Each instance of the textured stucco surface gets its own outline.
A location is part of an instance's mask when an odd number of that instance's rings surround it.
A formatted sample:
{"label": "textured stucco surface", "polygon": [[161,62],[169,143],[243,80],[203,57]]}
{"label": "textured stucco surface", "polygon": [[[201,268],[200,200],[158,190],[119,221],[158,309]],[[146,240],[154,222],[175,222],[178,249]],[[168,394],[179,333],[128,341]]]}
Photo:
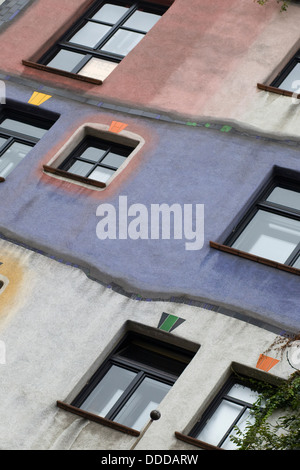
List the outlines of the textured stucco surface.
{"label": "textured stucco surface", "polygon": [[[232,363],[237,363],[250,368],[255,373],[259,355],[265,352],[277,337],[272,333],[242,321],[201,308],[169,302],[141,301],[130,299],[89,279],[79,270],[2,240],[0,244],[0,274],[5,271],[9,278],[8,293],[18,287],[15,297],[23,301],[1,322],[3,309],[0,296],[0,340],[6,344],[6,362],[0,365],[1,380],[0,397],[2,405],[0,425],[0,450],[77,450],[81,449],[100,450],[128,450],[136,443],[136,438],[98,424],[90,422],[60,409],[56,405],[57,400],[67,401],[76,394],[109,353],[126,330],[137,326],[143,333],[180,346],[192,344],[197,353],[159,406],[161,417],[159,421],[153,423],[137,445],[136,449],[185,449],[190,447],[174,438],[175,431],[188,433],[209,402],[230,374]],[[280,360],[266,376],[287,378],[293,370],[277,350],[271,349],[268,354]],[[186,320],[171,333],[162,332],[157,328],[163,311]],[[9,272],[7,266],[16,260],[24,273],[21,281],[17,273]]]}
{"label": "textured stucco surface", "polygon": [[[269,175],[274,165],[300,171],[299,145],[273,141],[258,136],[242,135],[235,131],[223,132],[211,128],[176,125],[119,114],[53,97],[41,106],[61,114],[60,118],[46,135],[0,187],[1,199],[6,202],[0,208],[1,234],[68,261],[75,262],[88,270],[91,276],[106,282],[114,282],[127,291],[158,299],[185,296],[225,306],[287,329],[299,329],[299,276],[288,273],[231,255],[213,250],[209,245],[209,240],[221,242]],[[109,125],[113,119],[128,124],[127,130],[140,135],[146,142],[133,160],[105,191],[97,192],[45,175],[42,170],[42,164],[47,163],[82,122],[96,122]],[[111,203],[118,210],[120,195],[128,197],[128,206],[135,203],[143,204],[150,211],[151,204],[204,204],[205,216],[204,228],[205,236],[203,249],[194,252],[185,250],[185,240],[131,240],[98,240],[95,230],[100,219],[96,215],[97,207],[102,203]],[[31,89],[13,86],[8,82],[8,97],[27,102],[31,95]]]}
{"label": "textured stucco surface", "polygon": [[218,118],[250,126],[260,131],[285,135],[297,136],[300,107],[289,98],[258,90],[257,83],[265,83],[271,77],[276,75],[299,47],[299,33],[300,3],[292,2],[287,13],[281,13],[276,2],[269,2],[266,8],[248,0],[216,0],[212,2],[201,0],[176,0],[157,24],[100,86],[85,83],[32,69],[21,64],[23,59],[29,59],[41,50],[45,50],[52,44],[54,36],[62,34],[72,23],[72,19],[87,2],[80,0],[52,0],[37,0],[10,24],[1,35],[1,41],[7,45],[0,52],[0,72],[14,77],[19,76],[67,91],[71,89],[79,94],[132,107],[163,112],[174,116],[178,115],[197,120]]}

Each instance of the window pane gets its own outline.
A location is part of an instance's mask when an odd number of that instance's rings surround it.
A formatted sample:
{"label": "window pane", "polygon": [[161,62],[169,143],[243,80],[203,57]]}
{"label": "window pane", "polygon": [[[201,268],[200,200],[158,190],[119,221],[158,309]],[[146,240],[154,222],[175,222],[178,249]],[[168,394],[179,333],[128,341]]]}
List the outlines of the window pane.
{"label": "window pane", "polygon": [[172,385],[165,384],[149,378],[145,378],[141,384],[118,414],[115,419],[118,423],[125,425],[134,429],[139,430],[150,420],[150,412],[156,409],[157,405],[159,404],[170,389]]}
{"label": "window pane", "polygon": [[[243,414],[239,420],[237,424],[238,429],[243,433],[246,431],[246,426],[247,426],[254,423],[254,417],[250,416],[250,411],[248,408]],[[233,429],[232,431],[228,437],[224,442],[221,447],[222,448],[228,450],[233,450],[237,449],[237,447],[235,443],[234,443],[230,440],[230,436],[236,436],[237,432]]]}
{"label": "window pane", "polygon": [[47,131],[47,130],[33,125],[27,124],[23,122],[12,119],[4,119],[0,126],[6,129],[27,135],[37,138],[41,138]]}
{"label": "window pane", "polygon": [[105,417],[135,377],[136,373],[117,366],[113,365],[102,379],[88,397],[83,403],[80,408],[91,413],[104,417]]}
{"label": "window pane", "polygon": [[283,81],[278,87],[292,92],[296,92],[299,93],[300,83],[293,83],[300,80],[300,65],[298,62],[286,78]]}
{"label": "window pane", "polygon": [[136,11],[124,24],[126,27],[143,31],[148,32],[161,17],[160,15],[153,14],[148,12]]}
{"label": "window pane", "polygon": [[74,174],[81,176],[86,177],[90,170],[91,171],[93,167],[93,165],[85,162],[80,161],[76,161],[67,171]]}
{"label": "window pane", "polygon": [[115,173],[115,171],[98,166],[89,176],[89,178],[103,183],[107,182],[110,177]]}
{"label": "window pane", "polygon": [[300,241],[300,221],[259,210],[236,241],[232,246],[237,249],[243,251],[265,258],[276,261],[280,263],[284,263]]}
{"label": "window pane", "polygon": [[104,81],[103,80],[108,77],[109,74],[116,68],[118,64],[114,62],[110,62],[110,61],[93,57],[89,61],[78,73],[80,75]]}
{"label": "window pane", "polygon": [[300,256],[293,265],[293,267],[300,269]]}
{"label": "window pane", "polygon": [[79,30],[68,42],[79,44],[87,47],[94,48],[105,34],[112,28],[105,25],[89,22]]}
{"label": "window pane", "polygon": [[128,8],[111,4],[107,3],[92,17],[94,20],[101,21],[108,23],[115,24],[128,10]]}
{"label": "window pane", "polygon": [[103,156],[106,152],[107,150],[94,147],[88,147],[81,155],[80,157],[86,159],[90,160],[94,162],[98,162]]}
{"label": "window pane", "polygon": [[10,146],[0,158],[0,177],[6,178],[22,160],[32,148],[32,146],[26,145],[21,143],[15,142]]}
{"label": "window pane", "polygon": [[295,209],[300,210],[300,192],[298,192],[279,187],[276,187],[271,193],[267,199],[267,201],[271,202],[285,206]]}
{"label": "window pane", "polygon": [[231,388],[227,395],[238,399],[250,404],[252,404],[258,399],[259,395],[259,393],[255,391],[250,388],[237,383],[231,387]]}
{"label": "window pane", "polygon": [[0,148],[6,143],[8,139],[6,138],[0,137]]}
{"label": "window pane", "polygon": [[102,50],[116,54],[120,55],[125,56],[137,45],[144,36],[143,34],[136,33],[123,30],[119,29],[116,33],[102,48]]}
{"label": "window pane", "polygon": [[116,169],[119,168],[126,159],[126,157],[116,154],[112,152],[109,152],[107,156],[103,159],[101,163],[102,163],[109,166],[115,167]]}
{"label": "window pane", "polygon": [[215,412],[208,421],[204,428],[200,432],[199,434],[195,437],[200,440],[211,444],[217,446],[221,440],[243,408],[239,405],[223,400],[220,405]]}
{"label": "window pane", "polygon": [[70,72],[74,69],[85,56],[84,54],[77,53],[65,50],[60,50],[58,53],[47,65],[54,68],[65,71]]}

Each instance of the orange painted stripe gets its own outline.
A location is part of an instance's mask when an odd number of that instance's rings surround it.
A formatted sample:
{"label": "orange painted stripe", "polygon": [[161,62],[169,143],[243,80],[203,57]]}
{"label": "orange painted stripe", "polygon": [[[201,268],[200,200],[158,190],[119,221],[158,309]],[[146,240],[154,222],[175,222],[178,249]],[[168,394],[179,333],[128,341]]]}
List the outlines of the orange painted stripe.
{"label": "orange painted stripe", "polygon": [[266,371],[268,371],[273,367],[280,361],[278,360],[273,358],[265,355],[264,354],[260,354],[256,367],[257,368]]}
{"label": "orange painted stripe", "polygon": [[124,123],[115,121],[112,121],[112,122],[109,129],[110,132],[118,133],[125,129],[128,125]]}

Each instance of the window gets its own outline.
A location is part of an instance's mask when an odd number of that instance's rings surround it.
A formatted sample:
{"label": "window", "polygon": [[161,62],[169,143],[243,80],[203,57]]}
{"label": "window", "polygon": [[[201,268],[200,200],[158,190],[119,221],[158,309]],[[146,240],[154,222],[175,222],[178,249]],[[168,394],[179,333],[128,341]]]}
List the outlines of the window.
{"label": "window", "polygon": [[300,87],[300,49],[297,52],[271,84],[271,86],[292,92],[293,93],[297,92]]}
{"label": "window", "polygon": [[280,178],[275,178],[269,186],[259,198],[250,212],[240,226],[230,244],[234,248],[264,258],[283,264],[291,266],[299,266],[300,246],[300,182],[294,182]]}
{"label": "window", "polygon": [[278,169],[276,169],[273,177],[269,183],[263,190],[239,224],[234,229],[223,245],[211,242],[211,246],[241,256],[280,268],[298,274],[298,270],[300,266],[300,175],[295,173],[288,172],[288,176]]}
{"label": "window", "polygon": [[220,393],[215,399],[199,421],[191,431],[190,436],[204,443],[220,448],[228,450],[232,450],[236,449],[235,444],[230,440],[230,436],[235,435],[234,427],[236,426],[243,432],[246,426],[251,420],[250,411],[252,406],[259,396],[257,392],[238,380],[232,377],[226,384]]}
{"label": "window", "polygon": [[160,18],[167,8],[162,6],[140,1],[103,1],[96,1],[81,19],[40,59],[39,63],[45,65],[53,71],[63,71],[65,75],[90,78],[102,82],[114,69],[121,60],[137,45]]}
{"label": "window", "polygon": [[48,113],[48,118],[37,112],[33,113],[29,112],[30,107],[27,107],[27,112],[23,111],[19,106],[11,104],[7,106],[4,105],[0,106],[0,182],[4,182],[7,177],[26,156],[32,148],[43,136],[52,125],[57,117],[54,118],[54,114],[50,119],[50,113]]}
{"label": "window", "polygon": [[125,163],[127,158],[133,151],[134,147],[94,137],[87,135],[83,140],[57,168],[45,165],[44,170],[84,183],[102,188],[105,188],[108,183],[120,167]]}
{"label": "window", "polygon": [[68,410],[102,423],[112,422],[119,423],[117,429],[132,429],[139,432],[150,419],[150,412],[155,409],[166,395],[178,377],[183,371],[193,356],[193,353],[136,334],[130,333],[121,343],[113,353],[99,369],[71,404],[67,406],[58,402],[59,406]]}

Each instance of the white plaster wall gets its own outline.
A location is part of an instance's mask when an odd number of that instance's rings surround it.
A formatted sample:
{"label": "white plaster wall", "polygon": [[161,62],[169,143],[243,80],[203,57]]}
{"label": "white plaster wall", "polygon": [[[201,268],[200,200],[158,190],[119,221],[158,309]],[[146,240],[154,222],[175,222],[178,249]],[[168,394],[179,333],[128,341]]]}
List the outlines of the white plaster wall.
{"label": "white plaster wall", "polygon": [[[6,345],[6,363],[0,365],[1,382],[0,393],[1,410],[0,429],[0,449],[115,449],[130,449],[136,442],[136,438],[98,424],[87,421],[58,408],[55,400],[65,400],[76,391],[82,380],[87,378],[115,344],[128,320],[152,328],[155,333],[163,311],[185,318],[185,322],[170,334],[176,342],[188,341],[202,345],[196,355],[160,405],[161,419],[153,423],[137,445],[136,449],[185,449],[191,447],[175,439],[174,431],[188,432],[213,395],[228,376],[233,361],[255,369],[259,354],[264,352],[277,336],[274,334],[230,317],[200,308],[169,302],[143,302],[125,297],[88,279],[82,271],[1,240],[0,245],[1,260],[0,273],[11,256],[19,260],[23,270],[21,291],[28,286],[28,297],[9,314],[5,313],[5,322],[0,323],[0,339]],[[289,365],[283,360],[272,369],[271,374],[287,378],[292,371]],[[15,283],[12,277],[6,290],[6,296]],[[2,312],[0,295],[0,320]]]}

